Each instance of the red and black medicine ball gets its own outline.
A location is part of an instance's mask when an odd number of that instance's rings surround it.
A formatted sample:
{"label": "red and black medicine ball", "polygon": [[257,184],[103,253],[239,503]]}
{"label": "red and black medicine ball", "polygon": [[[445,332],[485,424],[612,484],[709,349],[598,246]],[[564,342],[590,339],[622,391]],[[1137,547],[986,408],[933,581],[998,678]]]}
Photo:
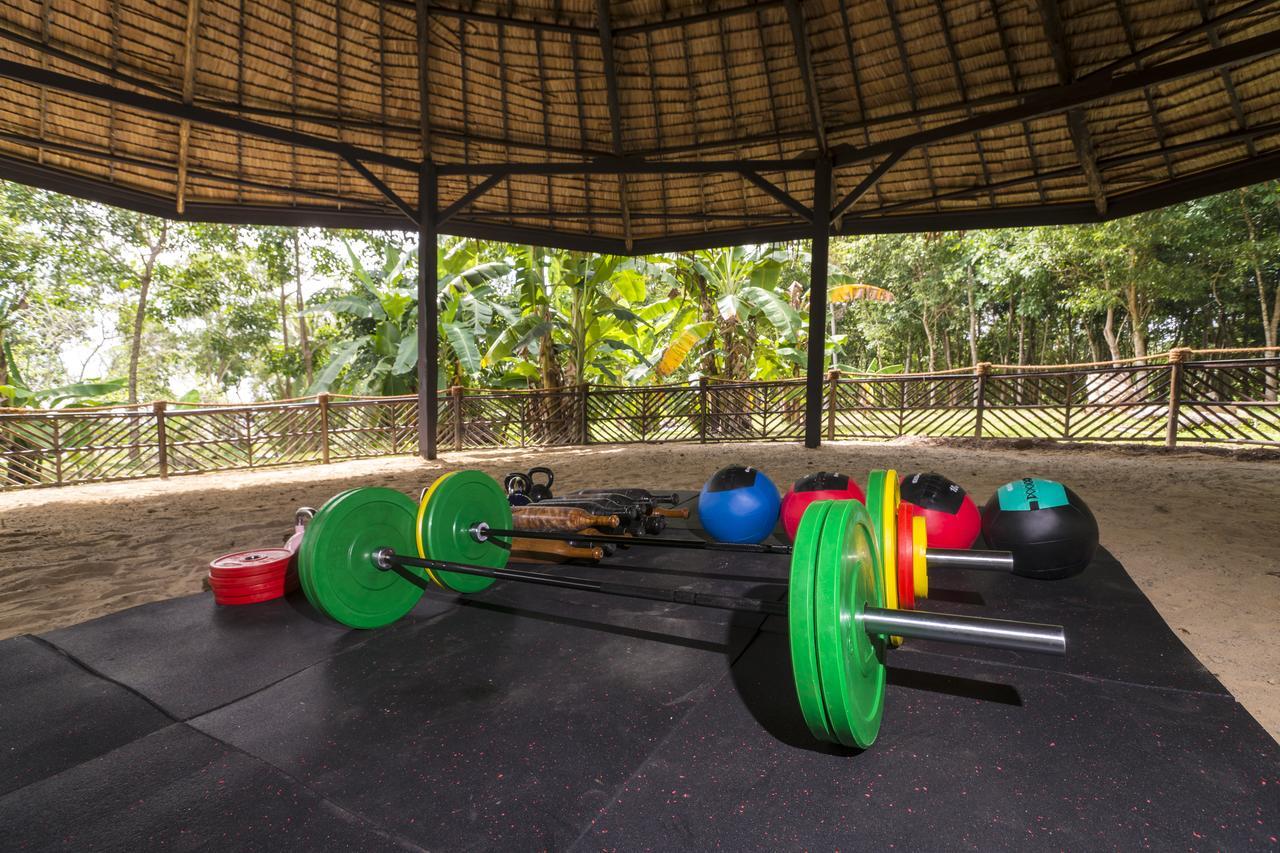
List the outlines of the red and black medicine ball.
{"label": "red and black medicine ball", "polygon": [[851,478],[839,473],[818,472],[806,476],[797,481],[783,498],[781,515],[787,536],[793,542],[805,509],[812,503],[819,500],[854,500],[865,502],[864,492]]}
{"label": "red and black medicine ball", "polygon": [[903,476],[901,483],[901,499],[918,507],[926,520],[928,546],[941,549],[967,549],[972,547],[981,531],[982,521],[978,508],[962,487],[939,473],[920,473]]}

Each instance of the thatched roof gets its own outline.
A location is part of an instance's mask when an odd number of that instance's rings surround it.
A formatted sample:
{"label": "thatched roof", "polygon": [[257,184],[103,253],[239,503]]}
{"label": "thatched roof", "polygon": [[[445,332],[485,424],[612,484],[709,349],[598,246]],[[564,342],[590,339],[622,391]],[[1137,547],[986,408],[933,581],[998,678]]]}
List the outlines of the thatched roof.
{"label": "thatched roof", "polygon": [[[1280,2],[1193,0],[545,0],[429,0],[422,30],[413,0],[0,0],[0,176],[165,215],[223,221],[409,227],[409,219],[375,184],[381,182],[415,215],[423,155],[436,163],[444,232],[610,250],[645,250],[808,236],[816,163],[833,162],[837,233],[1099,220],[1280,175]],[[485,179],[483,165],[523,164],[491,181],[462,208],[448,208]]]}

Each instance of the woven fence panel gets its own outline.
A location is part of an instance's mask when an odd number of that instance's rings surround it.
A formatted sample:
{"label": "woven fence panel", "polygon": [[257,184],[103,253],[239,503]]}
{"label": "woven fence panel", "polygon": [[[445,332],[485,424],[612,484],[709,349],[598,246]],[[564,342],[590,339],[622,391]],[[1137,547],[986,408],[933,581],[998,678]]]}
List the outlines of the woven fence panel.
{"label": "woven fence panel", "polygon": [[581,394],[576,389],[534,392],[469,394],[461,398],[463,448],[547,446],[580,444],[582,432]]}
{"label": "woven fence panel", "polygon": [[315,402],[254,409],[248,421],[250,460],[253,466],[288,464],[318,461],[322,458],[323,428],[319,403]]}
{"label": "woven fence panel", "polygon": [[159,475],[156,420],[150,412],[101,411],[44,415],[0,415],[0,487],[23,487],[139,478]]}
{"label": "woven fence panel", "polygon": [[587,398],[587,418],[590,442],[605,443],[671,442],[698,440],[701,436],[703,414],[699,389],[695,387],[642,387],[592,389]]}
{"label": "woven fence panel", "polygon": [[1280,443],[1280,358],[1186,363],[1184,369],[1177,429],[1179,438],[1193,441],[1272,444]]}
{"label": "woven fence panel", "polygon": [[899,393],[902,401],[902,408],[897,434],[938,437],[974,435],[976,426],[976,377],[971,374],[922,378],[905,378],[901,380]]}
{"label": "woven fence panel", "polygon": [[795,439],[803,436],[805,408],[805,387],[803,381],[785,381],[739,384],[719,383],[708,385],[706,395],[706,437],[707,441]]}
{"label": "woven fence panel", "polygon": [[1050,438],[1065,437],[1070,426],[1069,403],[1072,393],[1074,373],[1029,372],[1023,373],[993,374],[987,377],[985,386],[982,437],[1009,438],[1019,437]]}
{"label": "woven fence panel", "polygon": [[828,436],[835,439],[867,439],[896,437],[900,435],[903,392],[903,383],[897,380],[885,379],[842,379],[833,386],[828,382],[827,405],[836,407],[828,410],[829,425]]}
{"label": "woven fence panel", "polygon": [[250,433],[251,411],[244,409],[197,409],[171,411],[165,416],[168,465],[170,473],[188,473],[245,468],[250,466]]}
{"label": "woven fence panel", "polygon": [[[416,452],[416,404],[413,400],[391,399],[372,400],[337,400],[329,402],[328,415],[330,461]],[[412,418],[413,430],[407,429]]]}
{"label": "woven fence panel", "polygon": [[1166,365],[1094,369],[1083,373],[1068,375],[1071,391],[1069,420],[1060,437],[1077,440],[1142,442],[1163,441],[1167,426],[1170,368]]}
{"label": "woven fence panel", "polygon": [[127,479],[155,476],[159,473],[157,420],[151,412],[134,411],[130,412],[97,412],[57,416],[61,479],[64,483]]}
{"label": "woven fence panel", "polygon": [[57,433],[60,426],[58,419],[44,416],[0,415],[0,487],[24,487],[60,483]]}

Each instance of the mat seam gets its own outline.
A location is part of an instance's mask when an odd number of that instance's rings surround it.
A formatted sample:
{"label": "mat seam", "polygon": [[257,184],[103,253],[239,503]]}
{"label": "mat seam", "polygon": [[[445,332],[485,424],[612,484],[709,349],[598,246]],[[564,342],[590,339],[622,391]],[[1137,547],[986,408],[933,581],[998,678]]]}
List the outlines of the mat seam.
{"label": "mat seam", "polygon": [[1191,695],[1230,701],[1236,704],[1240,704],[1238,699],[1229,691],[1222,693],[1163,685],[1148,684],[1140,682],[1052,669],[1025,664],[991,660],[929,650],[911,649],[904,647],[899,650],[910,654],[949,660],[972,662],[997,667],[1004,667],[1017,670],[1052,674],[1072,679],[1156,691]]}
{"label": "mat seam", "polygon": [[[674,721],[669,730],[637,764],[634,770],[618,784],[608,800],[587,823],[577,837],[564,850],[575,850],[595,825],[596,818],[600,817],[618,801],[621,793],[626,787],[648,763],[675,735],[682,725],[702,702],[696,701],[691,703],[687,711]],[[731,676],[732,668],[747,652],[762,634],[762,628],[769,616],[762,616],[752,635],[739,652],[730,659],[728,665],[720,676],[708,685],[708,689],[712,689]]]}
{"label": "mat seam", "polygon": [[314,788],[274,762],[246,750],[216,735],[192,725],[186,721],[179,721],[178,724],[231,750],[276,771],[296,785],[314,795],[317,799],[366,826],[376,833],[408,849],[428,853],[429,849],[384,827],[358,810],[344,805]]}
{"label": "mat seam", "polygon": [[181,723],[185,721],[168,710],[150,697],[128,684],[110,676],[92,666],[64,648],[38,635],[29,634],[25,635],[37,644],[50,650],[69,661],[84,671],[123,690],[127,693],[140,699],[160,713],[172,723]]}

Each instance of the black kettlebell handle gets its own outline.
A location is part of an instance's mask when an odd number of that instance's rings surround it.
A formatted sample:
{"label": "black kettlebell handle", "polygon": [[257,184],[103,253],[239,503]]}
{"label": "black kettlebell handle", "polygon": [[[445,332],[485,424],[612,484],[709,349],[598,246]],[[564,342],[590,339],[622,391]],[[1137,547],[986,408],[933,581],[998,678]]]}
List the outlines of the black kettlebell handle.
{"label": "black kettlebell handle", "polygon": [[531,487],[532,482],[528,474],[519,472],[515,472],[507,475],[504,479],[504,488],[508,496],[515,494],[526,494]]}
{"label": "black kettlebell handle", "polygon": [[549,468],[541,466],[537,466],[530,469],[527,474],[530,485],[536,485],[533,478],[537,474],[544,474],[547,479],[545,486],[549,490],[554,482],[554,472]]}

